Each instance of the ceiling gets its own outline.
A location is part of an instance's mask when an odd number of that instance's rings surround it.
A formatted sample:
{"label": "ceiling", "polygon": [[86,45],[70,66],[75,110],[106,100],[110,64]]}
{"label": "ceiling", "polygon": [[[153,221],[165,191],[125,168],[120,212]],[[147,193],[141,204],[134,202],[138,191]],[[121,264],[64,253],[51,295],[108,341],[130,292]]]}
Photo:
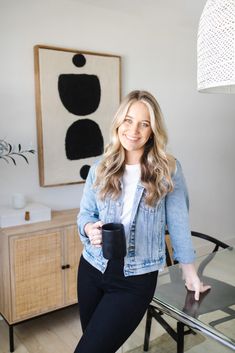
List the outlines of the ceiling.
{"label": "ceiling", "polygon": [[93,5],[97,7],[120,12],[133,15],[140,16],[148,16],[149,20],[152,21],[157,18],[157,14],[161,13],[161,18],[163,15],[165,22],[168,18],[168,20],[178,22],[182,22],[188,24],[194,24],[198,22],[204,6],[207,0],[117,0],[75,0],[73,1],[82,2],[88,4]]}

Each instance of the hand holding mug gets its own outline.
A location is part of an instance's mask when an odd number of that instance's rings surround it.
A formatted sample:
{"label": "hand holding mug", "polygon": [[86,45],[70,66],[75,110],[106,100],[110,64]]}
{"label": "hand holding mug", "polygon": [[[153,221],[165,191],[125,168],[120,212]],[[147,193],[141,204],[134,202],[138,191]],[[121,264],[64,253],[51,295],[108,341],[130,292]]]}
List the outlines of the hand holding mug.
{"label": "hand holding mug", "polygon": [[103,224],[101,221],[97,221],[99,222],[91,223],[87,223],[84,228],[86,234],[90,241],[93,246],[97,247],[101,247],[102,243],[102,235],[101,228]]}

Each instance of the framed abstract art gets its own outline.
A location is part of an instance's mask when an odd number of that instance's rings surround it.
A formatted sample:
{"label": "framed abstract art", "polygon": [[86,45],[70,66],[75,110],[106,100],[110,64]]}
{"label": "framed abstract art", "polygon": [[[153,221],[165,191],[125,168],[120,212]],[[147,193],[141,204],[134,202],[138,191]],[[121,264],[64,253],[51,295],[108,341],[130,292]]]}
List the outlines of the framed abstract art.
{"label": "framed abstract art", "polygon": [[40,45],[34,46],[35,72],[36,106],[40,186],[54,186],[84,182],[92,163],[103,153],[104,147],[108,141],[110,124],[121,98],[121,56],[104,54]]}

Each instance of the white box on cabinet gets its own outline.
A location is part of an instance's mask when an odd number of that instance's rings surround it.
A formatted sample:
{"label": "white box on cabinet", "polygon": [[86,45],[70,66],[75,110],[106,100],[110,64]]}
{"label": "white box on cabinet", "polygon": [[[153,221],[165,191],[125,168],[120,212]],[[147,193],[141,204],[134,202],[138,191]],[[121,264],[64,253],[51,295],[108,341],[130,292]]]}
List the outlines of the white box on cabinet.
{"label": "white box on cabinet", "polygon": [[0,227],[2,228],[14,226],[19,225],[29,224],[37,222],[46,221],[51,220],[51,210],[52,209],[47,206],[37,203],[32,203],[27,205],[25,205],[27,206],[21,209],[14,209],[10,207],[8,207],[0,208]]}

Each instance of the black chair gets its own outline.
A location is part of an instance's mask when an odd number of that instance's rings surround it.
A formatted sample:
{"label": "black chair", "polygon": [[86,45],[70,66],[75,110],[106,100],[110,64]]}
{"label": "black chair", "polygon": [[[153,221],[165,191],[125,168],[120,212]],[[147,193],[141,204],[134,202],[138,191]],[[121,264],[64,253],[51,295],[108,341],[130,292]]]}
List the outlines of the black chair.
{"label": "black chair", "polygon": [[[163,312],[156,305],[156,303],[151,303],[148,308],[146,320],[144,344],[144,351],[148,351],[152,321],[153,317],[177,343],[177,353],[184,353],[184,336],[191,333],[194,334],[196,333],[189,328],[183,323],[178,321],[176,330],[172,328],[169,324],[163,317]],[[211,261],[214,256],[216,251],[220,248],[226,249],[230,246],[208,235],[199,232],[191,231],[192,236],[202,239],[212,244],[213,248],[210,255],[203,260],[198,269],[198,274],[203,282],[210,285],[214,288],[219,287],[221,291],[214,291],[213,303],[218,303],[218,309],[220,309],[221,299],[221,294],[226,295],[226,288],[228,284],[209,277],[203,276],[203,271],[208,263]],[[170,242],[169,234],[166,233],[166,262],[169,267],[169,271],[170,279],[176,283],[176,290],[175,295],[178,296],[185,297],[185,289],[182,281],[182,277],[180,271],[176,272],[174,267],[174,275],[171,276],[171,265],[178,263],[173,260],[173,251]],[[193,316],[197,316],[199,313],[198,308],[200,307],[200,303],[204,300],[208,292],[201,294],[198,302],[194,302],[194,292],[188,291],[185,300],[184,312],[188,313]],[[234,318],[235,311],[228,307],[234,304],[235,291],[235,287],[233,287],[234,292],[234,296],[226,298],[226,307],[222,310],[227,314],[224,318],[210,322],[210,325],[215,326],[218,324]],[[210,312],[210,304],[207,303],[205,312]],[[163,285],[165,286],[169,285],[169,283]],[[212,310],[215,310],[214,305]],[[200,311],[200,314],[205,313]],[[196,312],[192,312],[193,309]]]}

